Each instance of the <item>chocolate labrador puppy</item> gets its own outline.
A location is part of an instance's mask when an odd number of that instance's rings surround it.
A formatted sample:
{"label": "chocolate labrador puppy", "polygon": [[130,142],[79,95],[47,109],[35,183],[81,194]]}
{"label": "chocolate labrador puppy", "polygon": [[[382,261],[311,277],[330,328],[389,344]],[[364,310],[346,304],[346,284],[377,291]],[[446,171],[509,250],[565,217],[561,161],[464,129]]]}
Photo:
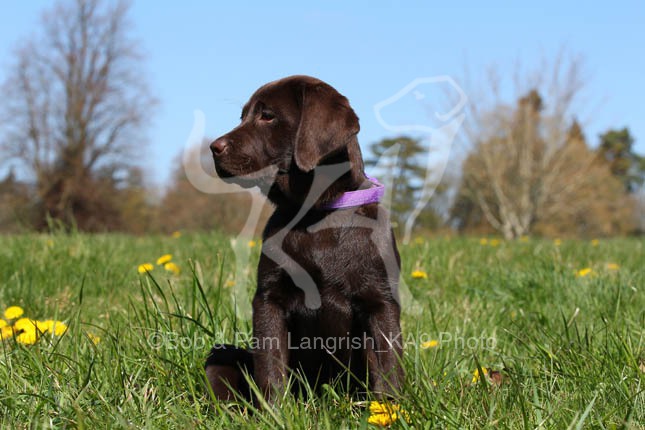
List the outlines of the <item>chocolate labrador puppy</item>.
{"label": "chocolate labrador puppy", "polygon": [[308,76],[291,76],[265,85],[256,91],[243,108],[240,125],[211,143],[216,170],[221,179],[246,187],[259,186],[276,208],[263,233],[263,246],[258,269],[258,285],[253,301],[253,343],[249,351],[228,345],[214,345],[206,364],[206,371],[215,395],[221,399],[229,399],[237,392],[249,398],[250,393],[241,372],[249,372],[257,386],[270,402],[285,389],[291,371],[300,375],[295,381],[305,381],[314,387],[334,381],[349,381],[354,388],[363,387],[382,395],[395,395],[401,386],[403,379],[398,283],[400,260],[387,212],[379,203],[374,190],[380,185],[367,178],[357,138],[359,122],[347,99],[326,83]]}

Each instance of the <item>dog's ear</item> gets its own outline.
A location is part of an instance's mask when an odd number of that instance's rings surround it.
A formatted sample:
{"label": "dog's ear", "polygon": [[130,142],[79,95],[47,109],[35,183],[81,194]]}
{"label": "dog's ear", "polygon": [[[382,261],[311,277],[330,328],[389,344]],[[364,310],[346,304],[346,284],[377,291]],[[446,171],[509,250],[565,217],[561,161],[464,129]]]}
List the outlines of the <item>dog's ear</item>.
{"label": "dog's ear", "polygon": [[294,144],[294,157],[296,164],[301,171],[308,172],[314,169],[322,159],[344,147],[353,136],[357,134],[360,128],[358,118],[350,106],[348,100],[331,87],[323,83],[305,84],[302,92],[301,117]]}

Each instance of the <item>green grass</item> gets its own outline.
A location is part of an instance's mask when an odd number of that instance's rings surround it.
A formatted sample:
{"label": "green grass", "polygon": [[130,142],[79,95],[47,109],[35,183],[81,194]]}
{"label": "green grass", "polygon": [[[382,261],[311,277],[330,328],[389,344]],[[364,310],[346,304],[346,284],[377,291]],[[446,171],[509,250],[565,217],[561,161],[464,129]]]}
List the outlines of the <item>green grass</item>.
{"label": "green grass", "polygon": [[[0,237],[0,306],[21,305],[29,318],[65,320],[71,328],[64,336],[25,347],[9,339],[0,344],[0,428],[76,427],[81,428],[330,428],[369,428],[365,405],[330,386],[323,395],[302,402],[288,395],[276,409],[256,409],[213,403],[204,387],[203,361],[212,343],[239,341],[250,334],[250,322],[237,318],[233,310],[232,288],[225,283],[234,276],[235,262],[229,239],[215,234],[136,238],[118,235],[31,235]],[[636,239],[601,240],[597,247],[586,241],[565,241],[559,246],[548,240],[480,245],[478,238],[428,239],[402,248],[403,278],[421,309],[421,315],[403,314],[406,380],[400,404],[409,414],[410,422],[396,421],[393,428],[616,428],[643,428],[645,421],[645,305],[644,242]],[[163,253],[170,253],[183,272],[177,277],[157,266],[150,277],[136,273],[138,264],[155,261]],[[485,377],[473,385],[473,371],[479,367],[503,371],[503,384],[491,384]],[[247,272],[253,284],[259,248],[254,247]],[[421,349],[419,344],[430,339],[443,340],[436,348]],[[576,278],[575,271],[591,266],[593,275]],[[427,272],[427,279],[411,279],[415,268]],[[101,341],[95,346],[85,333],[101,336]],[[613,272],[604,266],[611,262],[621,266]]]}

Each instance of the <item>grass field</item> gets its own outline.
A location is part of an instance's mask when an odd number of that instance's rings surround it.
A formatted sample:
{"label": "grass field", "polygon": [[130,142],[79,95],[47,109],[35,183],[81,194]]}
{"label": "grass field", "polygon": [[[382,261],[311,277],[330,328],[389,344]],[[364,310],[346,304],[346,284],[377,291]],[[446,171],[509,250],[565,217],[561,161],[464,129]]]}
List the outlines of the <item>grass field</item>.
{"label": "grass field", "polygon": [[[329,386],[323,395],[302,402],[288,395],[278,408],[255,411],[249,408],[212,403],[204,386],[203,361],[212,343],[238,340],[250,335],[250,322],[234,316],[231,294],[243,280],[233,279],[235,262],[229,239],[215,234],[138,238],[116,235],[51,235],[0,236],[0,308],[18,305],[24,309],[24,318],[62,320],[70,328],[61,336],[45,335],[33,345],[20,343],[10,336],[0,343],[0,428],[76,427],[81,428],[330,428],[370,428],[368,406]],[[408,421],[397,419],[392,428],[609,428],[645,428],[645,283],[643,239],[619,239],[596,242],[536,240],[480,243],[480,238],[436,239],[420,239],[401,249],[403,264],[402,276],[421,309],[421,314],[403,314],[406,381],[399,407],[407,411]],[[181,271],[178,275],[154,264],[158,256],[169,253]],[[249,277],[253,280],[260,245],[250,248]],[[138,273],[138,265],[149,262],[156,266],[149,275]],[[473,377],[477,370],[491,369],[494,376]]]}

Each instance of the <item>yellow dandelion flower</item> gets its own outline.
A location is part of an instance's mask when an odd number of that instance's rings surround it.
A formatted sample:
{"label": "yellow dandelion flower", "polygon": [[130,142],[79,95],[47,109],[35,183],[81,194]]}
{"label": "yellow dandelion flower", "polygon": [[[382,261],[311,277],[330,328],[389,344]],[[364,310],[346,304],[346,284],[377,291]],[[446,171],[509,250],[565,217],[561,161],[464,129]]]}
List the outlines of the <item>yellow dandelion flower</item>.
{"label": "yellow dandelion flower", "polygon": [[47,331],[52,334],[56,336],[61,336],[68,330],[68,326],[64,323],[60,321],[52,320],[48,320],[48,324]]}
{"label": "yellow dandelion flower", "polygon": [[[480,379],[480,374],[479,369],[475,369],[475,370],[473,373],[472,383],[477,383]],[[487,368],[482,368],[483,375],[488,375],[489,372]]]}
{"label": "yellow dandelion flower", "polygon": [[4,319],[0,319],[0,329],[5,327],[9,325],[8,324]]}
{"label": "yellow dandelion flower", "polygon": [[382,403],[377,401],[371,401],[369,407],[370,415],[368,419],[369,424],[380,426],[388,426],[394,422],[400,417],[402,417],[407,421],[409,421],[409,414],[405,411],[401,409],[399,405]]}
{"label": "yellow dandelion flower", "polygon": [[162,266],[171,261],[172,259],[172,254],[165,254],[163,255],[157,259],[156,264]]}
{"label": "yellow dandelion flower", "polygon": [[555,246],[560,246],[562,244],[562,240],[558,238],[555,238],[553,242]]}
{"label": "yellow dandelion flower", "polygon": [[235,286],[235,284],[236,284],[234,280],[227,280],[225,283],[224,287],[227,288]]}
{"label": "yellow dandelion flower", "polygon": [[40,335],[48,332],[53,333],[53,329],[52,328],[56,321],[50,320],[43,321],[33,320],[26,318],[21,318],[14,324],[14,328],[25,331],[31,331],[36,332]]}
{"label": "yellow dandelion flower", "polygon": [[34,323],[35,328],[41,333],[45,333],[45,332],[49,331],[50,325],[50,320],[43,321],[39,321],[35,320]]}
{"label": "yellow dandelion flower", "polygon": [[167,271],[173,272],[176,276],[177,275],[180,273],[180,268],[176,264],[172,262],[169,262],[164,264],[164,269]]}
{"label": "yellow dandelion flower", "polygon": [[151,264],[149,263],[145,263],[138,266],[138,273],[142,274],[145,273],[152,271],[154,268],[155,267]]}
{"label": "yellow dandelion flower", "polygon": [[179,231],[175,231],[170,235],[174,238],[180,238],[182,235],[183,234]]}
{"label": "yellow dandelion flower", "polygon": [[479,241],[480,245],[487,245],[488,243],[488,239],[486,238],[481,238]]}
{"label": "yellow dandelion flower", "polygon": [[439,341],[434,339],[422,343],[421,346],[422,349],[427,349],[436,347],[439,345]]}
{"label": "yellow dandelion flower", "polygon": [[17,336],[16,337],[16,341],[19,343],[26,345],[31,345],[36,343],[39,337],[38,331],[34,330],[26,330],[21,333]]}
{"label": "yellow dandelion flower", "polygon": [[415,243],[419,245],[425,244],[424,243],[424,239],[421,237],[416,237],[414,240]]}
{"label": "yellow dandelion flower", "polygon": [[522,235],[519,239],[519,241],[524,243],[529,242],[529,237],[525,235]]}
{"label": "yellow dandelion flower", "polygon": [[595,247],[599,245],[599,240],[597,239],[592,239],[594,240],[590,240],[592,241],[590,242],[593,247]]}
{"label": "yellow dandelion flower", "polygon": [[10,306],[5,310],[4,315],[5,318],[10,320],[18,318],[24,314],[24,310],[21,307],[17,306]]}
{"label": "yellow dandelion flower", "polygon": [[54,322],[54,320],[46,320],[42,321],[35,321],[37,327],[39,331],[44,332],[51,332]]}
{"label": "yellow dandelion flower", "polygon": [[419,270],[414,270],[411,275],[413,279],[427,279],[428,277],[427,273],[425,271]]}
{"label": "yellow dandelion flower", "polygon": [[255,247],[257,245],[256,241],[252,240],[251,239],[248,243],[248,247],[251,248]]}
{"label": "yellow dandelion flower", "polygon": [[500,244],[500,240],[498,239],[491,239],[490,242],[490,246],[495,247],[499,245]]}
{"label": "yellow dandelion flower", "polygon": [[87,333],[88,338],[91,340],[94,345],[97,345],[101,340],[102,339],[98,336],[91,333]]}
{"label": "yellow dandelion flower", "polygon": [[391,425],[398,417],[395,411],[391,413],[371,414],[368,419],[368,423],[374,425],[384,427]]}
{"label": "yellow dandelion flower", "polygon": [[14,332],[13,328],[9,326],[5,326],[5,327],[0,328],[0,340],[4,341],[5,340],[13,337],[14,333]]}
{"label": "yellow dandelion flower", "polygon": [[20,330],[27,331],[36,331],[37,326],[37,322],[34,320],[27,318],[20,318],[15,322],[13,326],[15,330],[22,331]]}
{"label": "yellow dandelion flower", "polygon": [[606,265],[606,269],[611,270],[619,270],[619,266],[620,267],[617,263],[607,263]]}
{"label": "yellow dandelion flower", "polygon": [[585,268],[584,268],[577,271],[576,274],[577,277],[585,277],[591,274],[592,274],[592,269],[589,267]]}

